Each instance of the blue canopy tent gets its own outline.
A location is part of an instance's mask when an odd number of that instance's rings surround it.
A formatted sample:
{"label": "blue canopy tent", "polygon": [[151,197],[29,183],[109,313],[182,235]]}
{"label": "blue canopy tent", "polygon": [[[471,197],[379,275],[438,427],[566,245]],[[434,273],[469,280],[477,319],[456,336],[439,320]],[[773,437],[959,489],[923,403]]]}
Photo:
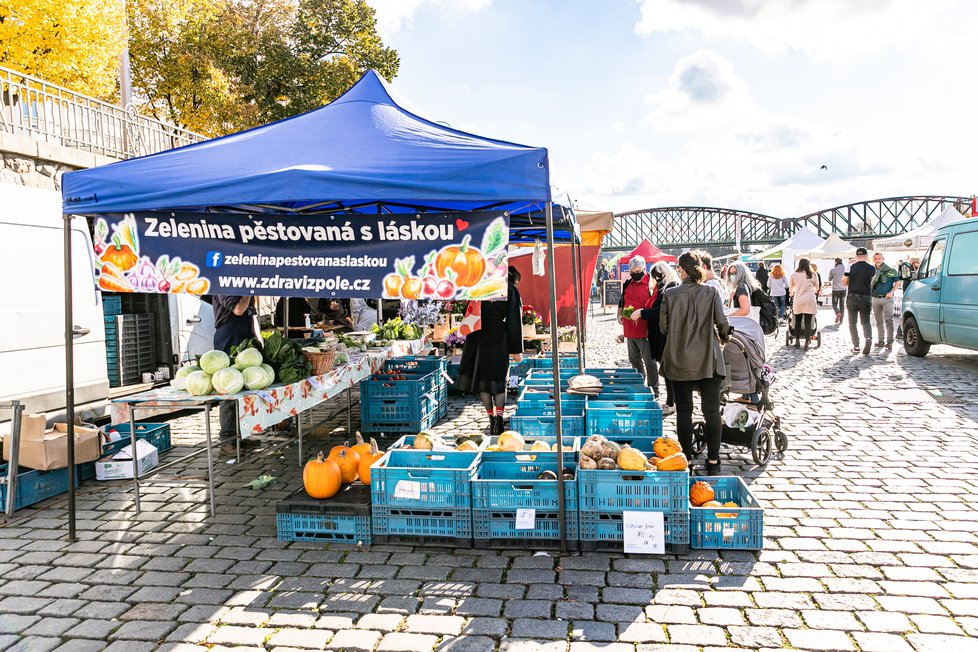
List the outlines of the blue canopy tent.
{"label": "blue canopy tent", "polygon": [[[473,135],[428,120],[405,108],[405,103],[375,71],[369,71],[343,95],[322,108],[250,130],[164,152],[64,175],[62,182],[63,210],[65,214],[67,411],[73,413],[72,320],[70,270],[70,216],[141,211],[173,211],[206,213],[359,214],[500,210],[509,212],[511,231],[527,228],[546,234],[549,253],[551,302],[555,304],[553,253],[555,227],[572,242],[576,240],[573,213],[569,205],[554,205],[547,150]],[[69,538],[74,539],[74,484],[70,481]],[[553,329],[553,356],[557,356],[557,329]],[[74,450],[69,446],[69,470],[73,473]],[[555,359],[554,371],[557,384],[559,367]],[[558,404],[557,435],[561,429]]]}

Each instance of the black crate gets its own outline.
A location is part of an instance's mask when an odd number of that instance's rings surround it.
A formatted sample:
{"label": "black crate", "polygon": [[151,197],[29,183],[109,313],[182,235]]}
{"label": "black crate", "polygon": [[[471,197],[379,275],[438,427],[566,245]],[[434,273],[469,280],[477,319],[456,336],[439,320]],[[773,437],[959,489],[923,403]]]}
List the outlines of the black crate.
{"label": "black crate", "polygon": [[276,506],[276,522],[278,538],[287,541],[317,541],[348,544],[362,543],[369,546],[372,542],[371,535],[370,489],[361,483],[345,485],[334,497],[327,499],[313,499],[303,489],[299,489]]}

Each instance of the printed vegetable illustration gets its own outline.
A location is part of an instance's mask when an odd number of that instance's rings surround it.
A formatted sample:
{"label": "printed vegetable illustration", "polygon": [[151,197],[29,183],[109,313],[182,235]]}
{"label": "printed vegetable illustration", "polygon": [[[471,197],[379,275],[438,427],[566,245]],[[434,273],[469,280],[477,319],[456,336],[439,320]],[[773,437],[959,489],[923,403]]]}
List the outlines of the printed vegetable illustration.
{"label": "printed vegetable illustration", "polygon": [[447,278],[447,270],[453,271],[457,277],[455,282],[458,287],[471,287],[480,281],[486,268],[486,262],[481,252],[470,245],[470,236],[466,235],[460,245],[452,245],[441,250],[435,260],[435,268],[440,277]]}
{"label": "printed vegetable illustration", "polygon": [[123,272],[127,271],[135,266],[139,260],[137,255],[130,246],[121,242],[117,233],[112,238],[111,244],[108,247],[101,255],[100,260],[104,263],[112,264],[118,269]]}
{"label": "printed vegetable illustration", "polygon": [[401,296],[406,299],[419,299],[422,292],[422,283],[421,279],[414,277],[410,277],[405,279],[401,289]]}
{"label": "printed vegetable illustration", "polygon": [[131,292],[135,291],[132,286],[121,271],[111,263],[104,263],[101,268],[99,278],[99,287],[104,290],[112,292]]}

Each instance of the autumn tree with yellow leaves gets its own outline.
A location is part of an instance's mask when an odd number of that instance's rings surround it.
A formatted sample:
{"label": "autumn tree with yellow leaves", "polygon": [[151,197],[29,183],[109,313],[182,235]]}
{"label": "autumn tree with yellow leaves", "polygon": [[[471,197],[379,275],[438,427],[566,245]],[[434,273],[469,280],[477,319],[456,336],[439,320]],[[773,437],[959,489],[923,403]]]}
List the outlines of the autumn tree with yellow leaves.
{"label": "autumn tree with yellow leaves", "polygon": [[125,28],[123,6],[120,0],[0,0],[0,66],[9,67],[71,90],[105,99],[117,99],[119,59],[125,44]]}

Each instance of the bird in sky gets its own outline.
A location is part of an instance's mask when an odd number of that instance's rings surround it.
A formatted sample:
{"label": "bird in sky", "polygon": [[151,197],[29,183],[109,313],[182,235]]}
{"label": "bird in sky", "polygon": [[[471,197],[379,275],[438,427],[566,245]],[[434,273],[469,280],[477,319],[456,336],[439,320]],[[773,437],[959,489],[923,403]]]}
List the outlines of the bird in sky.
{"label": "bird in sky", "polygon": [[827,166],[823,164],[820,168],[820,170],[827,171]]}

